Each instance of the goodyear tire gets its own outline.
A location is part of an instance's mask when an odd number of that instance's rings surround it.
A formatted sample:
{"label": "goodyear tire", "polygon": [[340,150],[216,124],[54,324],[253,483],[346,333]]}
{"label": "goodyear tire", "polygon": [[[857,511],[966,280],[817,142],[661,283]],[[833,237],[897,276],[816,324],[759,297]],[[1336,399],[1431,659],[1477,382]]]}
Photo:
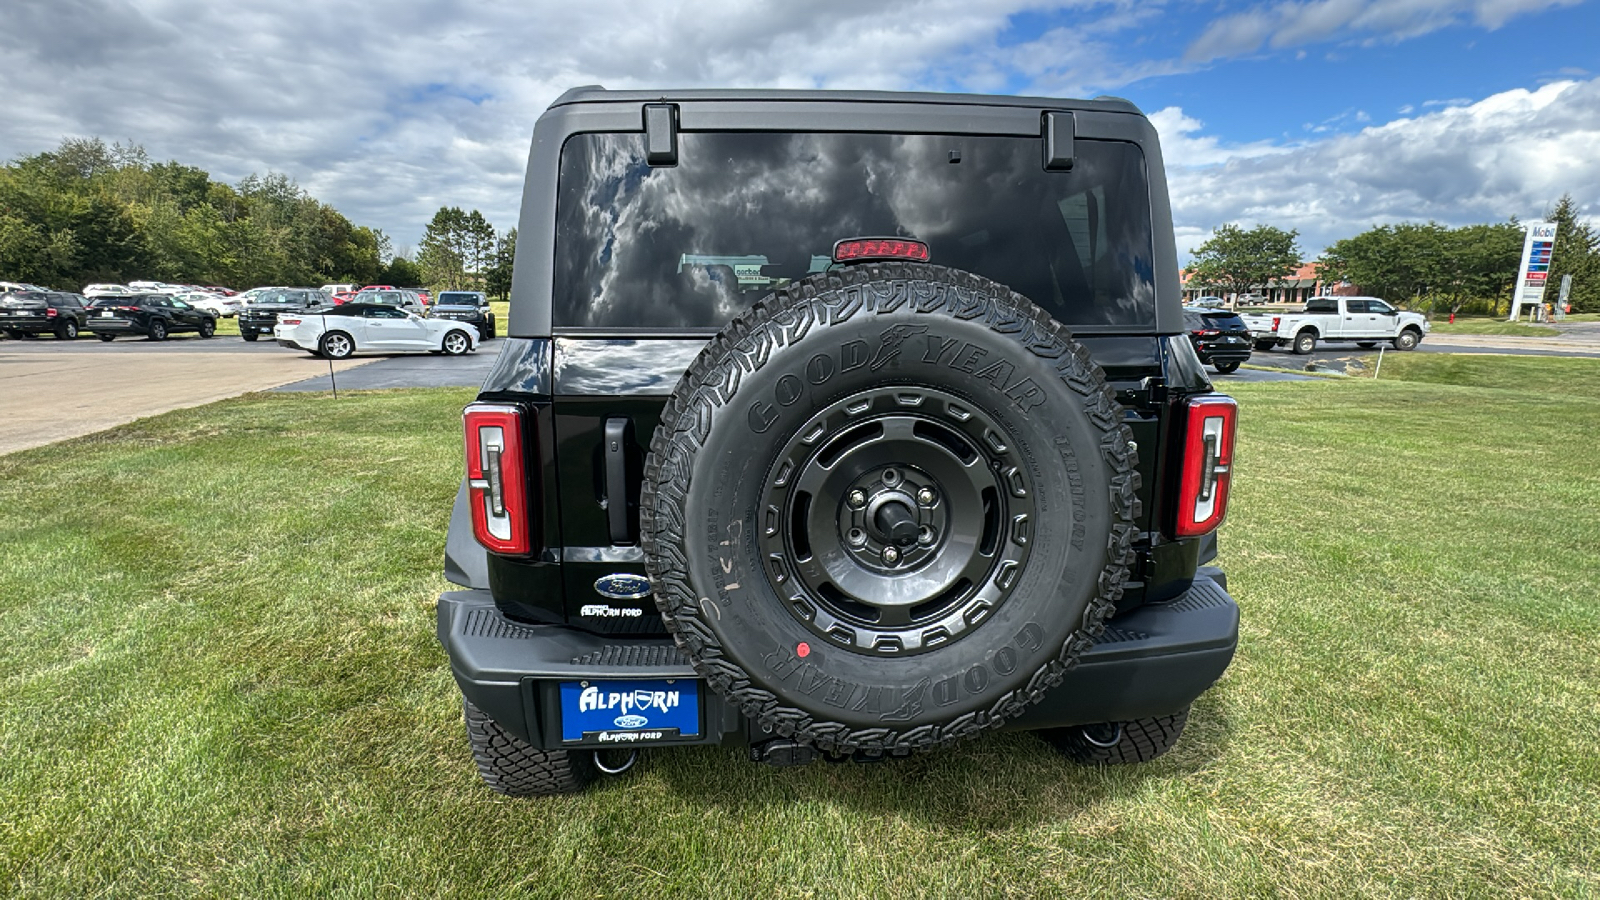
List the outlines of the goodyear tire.
{"label": "goodyear tire", "polygon": [[1176,744],[1186,725],[1190,708],[1186,707],[1175,714],[1120,722],[1052,729],[1041,732],[1042,737],[1070,759],[1081,764],[1098,765],[1134,764],[1150,761],[1165,753]]}
{"label": "goodyear tire", "polygon": [[579,792],[598,775],[589,751],[543,751],[533,747],[507,731],[476,706],[463,698],[463,715],[469,744],[481,778],[493,791],[510,796],[537,796]]}
{"label": "goodyear tire", "polygon": [[702,352],[670,397],[646,461],[641,517],[646,563],[664,621],[701,676],[763,729],[838,754],[904,754],[975,735],[1018,716],[1058,683],[1100,632],[1128,577],[1139,481],[1123,413],[1088,354],[1062,326],[1025,298],[979,276],[924,264],[884,264],[846,268],[787,285],[729,324]]}

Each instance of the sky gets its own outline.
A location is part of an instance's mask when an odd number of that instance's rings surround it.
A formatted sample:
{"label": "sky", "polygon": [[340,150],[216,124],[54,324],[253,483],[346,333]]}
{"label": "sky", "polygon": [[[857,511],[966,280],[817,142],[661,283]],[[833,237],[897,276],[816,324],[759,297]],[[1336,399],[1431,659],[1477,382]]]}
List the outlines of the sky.
{"label": "sky", "polygon": [[440,205],[479,209],[502,231],[515,224],[531,130],[538,115],[567,87],[597,83],[613,89],[727,87],[965,91],[1062,97],[1121,96],[1148,113],[1162,137],[1181,261],[1221,223],[1294,228],[1309,260],[1330,243],[1382,223],[1434,220],[1448,225],[1536,219],[1567,192],[1590,222],[1600,224],[1600,0],[1319,0],[1268,2],[933,0],[728,2],[434,0],[382,3],[333,0],[0,0],[0,159],[46,151],[70,136],[142,144],[155,159],[176,159],[232,183],[251,173],[283,172],[357,223],[382,228],[398,249],[414,246]]}

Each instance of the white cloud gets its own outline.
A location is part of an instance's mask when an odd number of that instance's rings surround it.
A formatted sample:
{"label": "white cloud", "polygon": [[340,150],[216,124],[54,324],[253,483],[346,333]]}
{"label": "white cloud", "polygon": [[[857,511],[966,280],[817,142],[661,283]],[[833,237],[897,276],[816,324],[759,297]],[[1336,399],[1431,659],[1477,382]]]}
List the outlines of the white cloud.
{"label": "white cloud", "polygon": [[1533,90],[1511,90],[1465,105],[1451,107],[1299,145],[1230,147],[1199,133],[1202,126],[1176,109],[1161,110],[1152,116],[1161,131],[1165,152],[1180,253],[1193,248],[1199,241],[1183,242],[1182,235],[1204,236],[1221,222],[1264,223],[1300,230],[1303,248],[1312,256],[1333,241],[1383,223],[1435,220],[1452,225],[1536,218],[1565,192],[1592,221],[1600,217],[1600,158],[1590,150],[1600,144],[1600,80],[1555,82]]}
{"label": "white cloud", "polygon": [[1355,38],[1385,41],[1402,40],[1468,22],[1493,31],[1516,16],[1553,7],[1575,5],[1583,0],[1364,0],[1309,0],[1262,6],[1215,20],[1189,45],[1184,58],[1194,63],[1250,54],[1265,46],[1275,49]]}

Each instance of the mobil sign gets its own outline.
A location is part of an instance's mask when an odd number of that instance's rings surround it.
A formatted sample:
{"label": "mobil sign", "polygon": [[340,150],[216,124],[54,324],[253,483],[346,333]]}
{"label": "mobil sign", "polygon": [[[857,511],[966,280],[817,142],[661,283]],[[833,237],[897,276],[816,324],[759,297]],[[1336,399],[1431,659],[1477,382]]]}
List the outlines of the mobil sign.
{"label": "mobil sign", "polygon": [[1518,318],[1521,305],[1528,304],[1537,306],[1542,302],[1548,275],[1557,227],[1556,223],[1539,221],[1527,224],[1525,242],[1517,278],[1510,318],[1513,322]]}

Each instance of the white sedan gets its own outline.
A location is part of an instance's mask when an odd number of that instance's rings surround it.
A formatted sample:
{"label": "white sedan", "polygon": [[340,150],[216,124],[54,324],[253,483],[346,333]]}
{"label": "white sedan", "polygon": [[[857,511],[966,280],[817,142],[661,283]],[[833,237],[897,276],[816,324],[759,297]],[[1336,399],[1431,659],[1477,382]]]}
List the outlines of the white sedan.
{"label": "white sedan", "polygon": [[334,359],[342,359],[358,352],[390,353],[422,351],[458,355],[477,350],[480,334],[474,325],[453,320],[425,318],[391,305],[362,303],[349,303],[305,312],[280,312],[273,334],[279,345]]}

